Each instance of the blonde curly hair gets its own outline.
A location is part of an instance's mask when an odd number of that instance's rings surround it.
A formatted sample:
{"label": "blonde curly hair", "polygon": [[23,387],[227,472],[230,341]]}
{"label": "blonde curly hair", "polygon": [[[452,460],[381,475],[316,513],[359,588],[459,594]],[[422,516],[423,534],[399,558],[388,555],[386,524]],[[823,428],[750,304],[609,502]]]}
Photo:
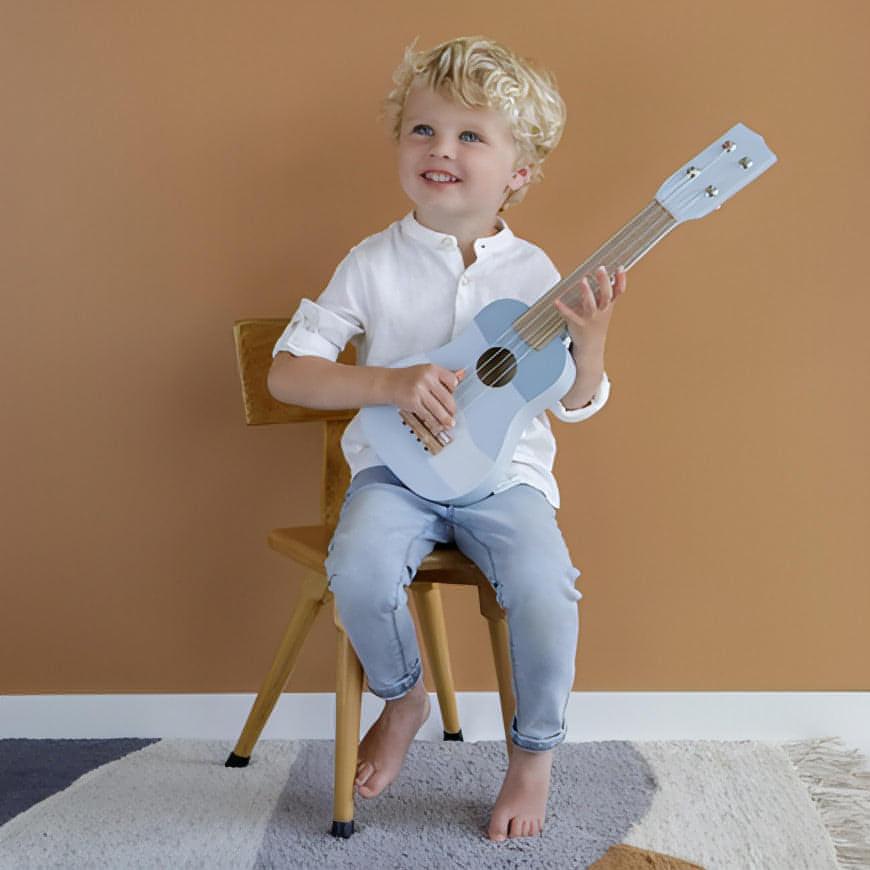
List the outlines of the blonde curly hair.
{"label": "blonde curly hair", "polygon": [[529,167],[529,182],[518,190],[510,192],[502,206],[502,210],[522,200],[530,183],[540,181],[543,176],[541,165],[560,140],[566,119],[566,107],[557,89],[554,76],[495,41],[482,36],[468,36],[449,40],[427,51],[417,51],[416,42],[407,48],[402,61],[393,74],[394,88],[382,105],[384,116],[391,125],[394,139],[399,140],[405,101],[412,84],[418,80],[468,108],[491,108],[502,112],[509,122],[518,150],[517,168]]}

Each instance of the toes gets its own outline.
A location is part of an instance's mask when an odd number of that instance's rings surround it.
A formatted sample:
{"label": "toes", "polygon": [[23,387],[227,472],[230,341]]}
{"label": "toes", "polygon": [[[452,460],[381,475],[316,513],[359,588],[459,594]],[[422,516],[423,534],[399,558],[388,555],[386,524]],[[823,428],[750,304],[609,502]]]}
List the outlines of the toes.
{"label": "toes", "polygon": [[369,798],[374,797],[381,793],[386,787],[390,781],[383,772],[378,770],[371,762],[364,761],[359,763],[355,785],[357,793],[364,798]]}
{"label": "toes", "polygon": [[375,792],[364,784],[357,787],[357,792],[361,798],[370,798],[375,796],[377,792]]}
{"label": "toes", "polygon": [[533,821],[524,818],[520,819],[512,819],[509,828],[509,838],[516,838],[530,837],[535,833]]}
{"label": "toes", "polygon": [[360,761],[357,768],[357,773],[355,779],[355,785],[359,787],[365,784],[375,772],[375,768],[370,762],[364,761]]}
{"label": "toes", "polygon": [[488,836],[491,841],[501,842],[507,838],[510,825],[510,820],[503,820],[493,815],[488,830]]}
{"label": "toes", "polygon": [[542,833],[543,829],[542,819],[536,818],[529,819],[516,816],[505,821],[496,818],[492,818],[488,831],[488,835],[490,840],[499,842],[508,839],[522,838],[536,836]]}
{"label": "toes", "polygon": [[357,793],[364,798],[372,798],[378,796],[386,787],[389,783],[384,781],[383,777],[371,776],[363,783],[357,786]]}

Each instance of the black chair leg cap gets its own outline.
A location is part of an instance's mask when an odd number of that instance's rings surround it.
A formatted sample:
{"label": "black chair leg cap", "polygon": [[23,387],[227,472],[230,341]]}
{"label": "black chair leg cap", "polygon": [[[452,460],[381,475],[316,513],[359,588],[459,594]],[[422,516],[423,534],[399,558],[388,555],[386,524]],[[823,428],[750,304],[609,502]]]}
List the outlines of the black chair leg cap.
{"label": "black chair leg cap", "polygon": [[444,741],[455,741],[464,742],[464,738],[461,729],[456,732],[452,732],[444,731]]}
{"label": "black chair leg cap", "polygon": [[354,833],[354,820],[349,821],[333,821],[331,832],[332,836],[347,839]]}
{"label": "black chair leg cap", "polygon": [[234,768],[239,768],[248,766],[250,758],[237,755],[236,753],[232,752],[225,763],[225,767]]}

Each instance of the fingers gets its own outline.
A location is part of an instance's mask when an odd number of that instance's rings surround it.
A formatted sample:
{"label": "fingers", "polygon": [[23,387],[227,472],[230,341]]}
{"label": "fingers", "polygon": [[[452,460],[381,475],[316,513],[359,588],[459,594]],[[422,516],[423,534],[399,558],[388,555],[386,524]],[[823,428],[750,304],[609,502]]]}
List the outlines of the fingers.
{"label": "fingers", "polygon": [[603,312],[620,296],[625,292],[627,284],[626,271],[624,267],[617,267],[611,276],[606,267],[600,266],[594,270],[594,288],[589,275],[585,276],[574,289],[570,305],[566,303],[564,296],[555,303],[562,314],[577,322],[592,316],[597,312]]}
{"label": "fingers", "polygon": [[619,265],[610,276],[606,267],[600,266],[595,271],[596,290],[592,291],[588,280],[588,276],[583,279],[583,283],[590,291],[591,298],[598,310],[603,310],[625,291],[627,281],[625,268]]}
{"label": "fingers", "polygon": [[436,423],[445,428],[454,426],[455,404],[452,394],[459,382],[454,373],[442,369],[435,373],[436,380],[428,391],[424,393],[423,400],[424,409],[429,412]]}
{"label": "fingers", "polygon": [[619,265],[613,274],[612,285],[612,299],[614,300],[623,294],[627,287],[627,272],[625,268]]}
{"label": "fingers", "polygon": [[413,367],[406,370],[410,388],[408,393],[400,404],[405,409],[413,412],[435,434],[454,425],[456,408],[453,393],[465,374],[465,369],[452,371],[433,364],[427,364]]}

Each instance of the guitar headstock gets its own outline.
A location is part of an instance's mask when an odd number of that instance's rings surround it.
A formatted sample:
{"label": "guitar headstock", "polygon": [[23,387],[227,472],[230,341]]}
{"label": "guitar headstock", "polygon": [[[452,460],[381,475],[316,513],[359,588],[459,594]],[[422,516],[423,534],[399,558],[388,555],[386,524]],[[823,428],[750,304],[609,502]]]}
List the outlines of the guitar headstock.
{"label": "guitar headstock", "polygon": [[679,222],[700,218],[720,207],[723,202],[759,176],[777,161],[777,157],[766,145],[762,137],[742,124],[737,124],[666,180],[654,198]]}

